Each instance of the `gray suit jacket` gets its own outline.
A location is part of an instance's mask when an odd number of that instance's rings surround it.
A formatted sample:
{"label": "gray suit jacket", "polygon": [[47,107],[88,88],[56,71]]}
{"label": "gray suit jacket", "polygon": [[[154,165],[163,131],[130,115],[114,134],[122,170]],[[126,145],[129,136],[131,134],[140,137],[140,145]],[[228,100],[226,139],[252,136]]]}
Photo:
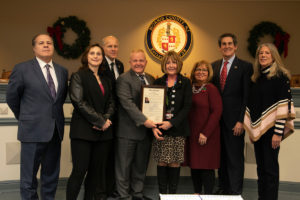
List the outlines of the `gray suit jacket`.
{"label": "gray suit jacket", "polygon": [[[142,85],[140,80],[134,71],[130,69],[130,70],[123,74],[118,77],[116,86],[117,90],[117,96],[119,99],[118,122],[117,132],[116,136],[122,138],[138,140],[143,140],[147,134],[147,128],[143,125],[147,118],[140,110],[141,98],[141,87]],[[151,84],[154,82],[154,78],[150,75],[146,73],[146,78],[149,84]]]}
{"label": "gray suit jacket", "polygon": [[18,64],[13,69],[8,86],[6,99],[8,104],[18,121],[18,139],[22,142],[47,142],[51,140],[54,132],[55,127],[57,128],[60,138],[63,139],[64,127],[64,119],[63,106],[67,93],[67,86],[68,73],[66,69],[55,63],[53,63],[58,83],[58,88],[55,100],[51,95],[50,90],[39,65],[36,59],[31,60]]}

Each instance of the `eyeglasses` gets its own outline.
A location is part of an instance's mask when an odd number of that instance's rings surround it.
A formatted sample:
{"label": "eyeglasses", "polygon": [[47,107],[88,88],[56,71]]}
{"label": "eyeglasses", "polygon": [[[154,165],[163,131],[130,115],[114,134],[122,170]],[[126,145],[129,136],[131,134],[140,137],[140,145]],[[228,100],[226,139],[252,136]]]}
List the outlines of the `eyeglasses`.
{"label": "eyeglasses", "polygon": [[208,69],[204,69],[198,68],[194,71],[197,72],[208,72]]}

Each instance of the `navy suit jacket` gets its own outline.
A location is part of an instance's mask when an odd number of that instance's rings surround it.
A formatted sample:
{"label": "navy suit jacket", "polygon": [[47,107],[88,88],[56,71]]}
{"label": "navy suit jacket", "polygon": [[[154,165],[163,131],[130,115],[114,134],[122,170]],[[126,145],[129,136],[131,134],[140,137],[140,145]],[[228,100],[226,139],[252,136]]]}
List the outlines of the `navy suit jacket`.
{"label": "navy suit jacket", "polygon": [[63,105],[65,101],[67,93],[67,85],[68,73],[65,68],[53,62],[55,72],[57,77],[58,85],[56,99],[53,99],[51,95],[50,90],[37,60],[33,59],[16,65],[13,70],[8,84],[6,100],[18,121],[18,139],[22,142],[47,142],[51,140],[56,126],[56,128],[62,141],[63,138],[64,130],[64,120]]}
{"label": "navy suit jacket", "polygon": [[223,119],[227,127],[230,129],[234,128],[235,124],[239,121],[239,122],[243,123],[244,115],[249,92],[250,78],[253,72],[252,64],[236,57],[234,59],[227,77],[223,91],[221,91],[220,86],[220,71],[222,63],[222,59],[215,61],[212,65],[214,74],[212,82],[219,90],[222,97],[223,107],[222,119]]}

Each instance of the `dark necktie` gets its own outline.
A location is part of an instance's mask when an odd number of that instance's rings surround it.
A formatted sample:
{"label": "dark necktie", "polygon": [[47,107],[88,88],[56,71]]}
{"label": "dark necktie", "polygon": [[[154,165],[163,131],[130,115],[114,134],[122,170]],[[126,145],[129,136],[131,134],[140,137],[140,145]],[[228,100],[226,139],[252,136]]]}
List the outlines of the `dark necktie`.
{"label": "dark necktie", "polygon": [[145,80],[144,75],[140,74],[142,75],[138,75],[140,80],[142,84],[142,85],[146,85],[146,81]]}
{"label": "dark necktie", "polygon": [[54,100],[56,97],[56,92],[54,82],[50,73],[50,66],[51,65],[47,64],[45,66],[47,70],[47,80],[48,86],[50,90],[51,94]]}
{"label": "dark necktie", "polygon": [[114,70],[114,64],[116,63],[112,62],[111,65],[111,72],[114,78],[115,80],[116,78]]}
{"label": "dark necktie", "polygon": [[227,67],[228,61],[225,61],[220,75],[220,83],[221,91],[223,91],[225,84],[227,76]]}

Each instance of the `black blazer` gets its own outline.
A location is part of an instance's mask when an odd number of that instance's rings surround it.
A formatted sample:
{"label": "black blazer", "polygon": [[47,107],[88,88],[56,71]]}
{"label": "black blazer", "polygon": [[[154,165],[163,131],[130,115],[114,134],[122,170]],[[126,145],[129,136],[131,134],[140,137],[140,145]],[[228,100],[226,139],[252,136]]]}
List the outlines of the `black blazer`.
{"label": "black blazer", "polygon": [[[116,84],[116,80],[110,69],[110,67],[105,57],[104,57],[102,62],[100,66],[101,70],[101,74],[102,74],[107,77],[108,77],[112,84],[112,88],[114,92],[115,90]],[[124,66],[122,62],[120,60],[116,59],[115,58],[115,62],[118,70],[119,75],[121,75],[124,71]]]}
{"label": "black blazer", "polygon": [[[164,134],[172,136],[189,136],[190,133],[188,119],[188,114],[190,110],[192,103],[192,89],[191,84],[189,79],[185,77],[180,74],[178,74],[177,82],[174,88],[176,91],[174,107],[174,113],[173,111],[174,116],[170,121],[170,122],[173,126],[168,130],[167,131],[163,131]],[[167,75],[164,75],[154,81],[154,85],[161,85],[166,86],[166,81]]]}
{"label": "black blazer", "polygon": [[222,97],[223,107],[222,120],[224,120],[226,125],[228,129],[232,129],[238,121],[243,123],[245,110],[249,94],[250,78],[253,72],[252,64],[236,57],[235,58],[232,64],[225,83],[224,89],[225,90],[221,91],[220,86],[220,71],[222,63],[222,59],[215,61],[212,65],[214,73],[212,81],[214,85],[218,88],[220,93]]}
{"label": "black blazer", "polygon": [[111,84],[109,80],[105,77],[99,73],[101,81],[105,91],[103,95],[99,85],[93,73],[90,69],[82,69],[77,72],[73,74],[71,78],[69,90],[70,98],[74,107],[70,128],[70,139],[82,139],[92,141],[105,140],[112,139],[112,128],[110,127],[105,131],[99,131],[92,128],[94,126],[101,128],[104,124],[107,119],[111,119],[115,109],[115,107],[111,89]]}

